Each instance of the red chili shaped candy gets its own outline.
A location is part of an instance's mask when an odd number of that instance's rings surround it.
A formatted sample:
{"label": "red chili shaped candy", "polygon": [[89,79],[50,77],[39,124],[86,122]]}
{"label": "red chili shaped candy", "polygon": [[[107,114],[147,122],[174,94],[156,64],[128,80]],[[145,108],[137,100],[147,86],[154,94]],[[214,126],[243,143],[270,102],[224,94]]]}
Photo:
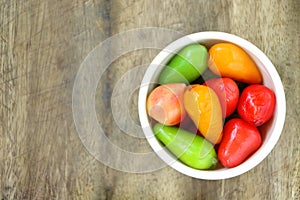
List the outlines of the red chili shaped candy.
{"label": "red chili shaped candy", "polygon": [[244,89],[240,97],[237,109],[238,113],[242,119],[255,126],[261,126],[271,118],[274,112],[275,104],[275,95],[272,90],[263,85],[250,85]]}
{"label": "red chili shaped candy", "polygon": [[256,127],[251,125],[243,120],[238,118],[235,118],[228,121],[225,125],[223,131],[223,136],[218,152],[218,157],[220,161],[224,167],[231,168],[237,166],[243,162],[260,147],[262,142],[260,132]]}
{"label": "red chili shaped candy", "polygon": [[222,108],[222,113],[223,117],[227,117],[232,114],[235,110],[237,106],[239,98],[239,89],[237,85],[232,79],[228,78],[215,78],[207,81],[203,84],[208,86],[214,90],[218,97]]}

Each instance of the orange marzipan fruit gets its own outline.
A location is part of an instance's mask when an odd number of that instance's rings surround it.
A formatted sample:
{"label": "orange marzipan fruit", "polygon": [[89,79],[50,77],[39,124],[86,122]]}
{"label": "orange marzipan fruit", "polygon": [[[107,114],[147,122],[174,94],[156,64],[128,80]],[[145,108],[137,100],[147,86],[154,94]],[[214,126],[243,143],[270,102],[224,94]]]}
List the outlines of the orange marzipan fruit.
{"label": "orange marzipan fruit", "polygon": [[222,111],[220,103],[218,97],[212,89],[208,87],[203,85],[196,84],[187,87],[184,93],[184,106],[186,111],[195,124],[202,135],[209,141],[214,144],[220,143],[222,136],[223,123],[222,118]]}

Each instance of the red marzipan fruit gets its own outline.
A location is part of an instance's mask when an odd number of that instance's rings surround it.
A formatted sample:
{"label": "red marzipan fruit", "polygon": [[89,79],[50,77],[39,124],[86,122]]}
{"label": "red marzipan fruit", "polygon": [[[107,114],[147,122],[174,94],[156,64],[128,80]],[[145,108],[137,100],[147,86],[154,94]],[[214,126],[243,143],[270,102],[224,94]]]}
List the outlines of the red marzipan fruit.
{"label": "red marzipan fruit", "polygon": [[205,82],[204,85],[206,85],[213,89],[217,95],[219,99],[222,109],[222,114],[224,118],[230,116],[235,110],[237,106],[239,98],[239,89],[236,83],[232,79],[228,78],[214,78]]}
{"label": "red marzipan fruit", "polygon": [[260,126],[267,122],[272,116],[274,112],[275,106],[275,95],[272,90],[263,85],[250,85],[244,89],[240,97],[237,109],[239,116],[246,121],[251,124],[255,126]]}
{"label": "red marzipan fruit", "polygon": [[224,167],[231,168],[239,165],[243,162],[258,149],[261,145],[262,141],[261,136],[259,130],[255,126],[251,125],[243,120],[238,118],[235,118],[228,121],[225,125],[223,131],[223,136],[218,152],[218,157],[221,163]]}

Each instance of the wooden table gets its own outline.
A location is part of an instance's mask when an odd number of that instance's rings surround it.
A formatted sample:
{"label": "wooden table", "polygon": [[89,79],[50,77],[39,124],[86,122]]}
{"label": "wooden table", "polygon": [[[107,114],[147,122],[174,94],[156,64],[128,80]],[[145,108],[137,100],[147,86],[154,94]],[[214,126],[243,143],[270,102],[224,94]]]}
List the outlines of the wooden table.
{"label": "wooden table", "polygon": [[[52,1],[48,0],[0,0],[0,7],[0,92],[1,99],[0,128],[0,199],[300,199],[300,191],[299,117],[300,89],[299,28],[300,8],[298,0],[260,0],[254,1],[228,0],[196,1],[169,0],[163,1],[141,0],[137,1],[105,0],[58,0]],[[144,27],[162,27],[185,34],[209,30],[229,32],[251,41],[263,51],[274,64],[283,82],[287,101],[286,122],[281,136],[275,148],[264,161],[252,170],[240,176],[231,179],[216,181],[199,180],[183,175],[168,166],[148,173],[131,173],[112,168],[97,160],[84,145],[79,136],[74,123],[72,108],[72,93],[76,75],[83,61],[96,46],[117,33]],[[95,109],[99,121],[108,139],[122,149],[133,152],[149,152],[151,149],[145,139],[141,139],[122,133],[111,111],[111,96],[118,81],[130,70],[137,66],[149,64],[160,49],[142,49],[131,51],[117,58],[105,71],[99,83],[95,97]],[[133,121],[138,125],[137,102],[137,89],[129,94],[129,102],[124,101],[119,102],[120,111],[125,106],[129,107],[129,113]],[[123,159],[107,152],[113,162]],[[120,47],[128,45],[133,41],[124,40]],[[142,77],[142,73],[137,73],[136,78]],[[87,137],[90,130],[86,130]]]}

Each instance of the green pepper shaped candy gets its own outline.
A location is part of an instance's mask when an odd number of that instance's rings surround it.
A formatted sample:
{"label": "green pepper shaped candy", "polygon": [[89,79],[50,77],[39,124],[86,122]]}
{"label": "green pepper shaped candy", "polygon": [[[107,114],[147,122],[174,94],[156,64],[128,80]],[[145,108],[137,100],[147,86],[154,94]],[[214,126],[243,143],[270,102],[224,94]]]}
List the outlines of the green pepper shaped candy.
{"label": "green pepper shaped candy", "polygon": [[164,126],[163,124],[157,123],[153,128],[156,137],[180,160],[187,165],[193,168],[198,169],[211,169],[215,168],[218,162],[218,158],[213,145],[202,137],[189,132],[179,128],[175,126]]}
{"label": "green pepper shaped candy", "polygon": [[190,83],[200,77],[201,74],[207,69],[207,65],[208,53],[206,47],[202,45],[198,44],[193,44],[187,46],[181,50],[180,50],[178,54],[173,57],[169,62],[160,75],[159,80],[159,84],[176,83]]}

